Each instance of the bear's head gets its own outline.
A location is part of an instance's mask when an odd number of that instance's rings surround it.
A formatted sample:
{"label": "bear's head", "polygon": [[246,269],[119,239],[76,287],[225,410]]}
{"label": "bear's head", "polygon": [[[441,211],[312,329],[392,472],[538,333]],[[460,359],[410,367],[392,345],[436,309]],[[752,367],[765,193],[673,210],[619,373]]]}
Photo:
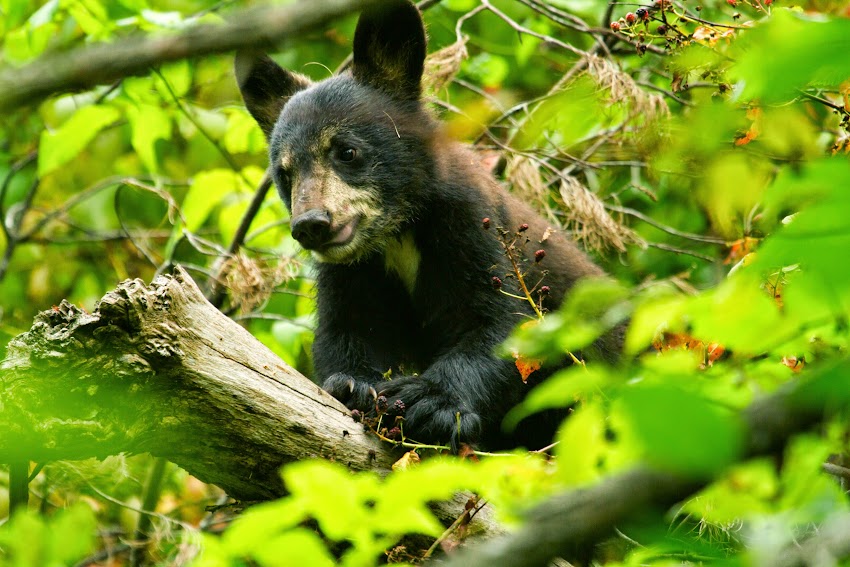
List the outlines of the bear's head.
{"label": "bear's head", "polygon": [[436,124],[421,103],[421,81],[426,51],[425,29],[417,8],[406,0],[382,2],[364,11],[358,22],[354,39],[351,71],[314,83],[302,75],[283,69],[266,56],[243,52],[236,55],[236,78],[247,108],[261,127],[269,143],[270,165],[276,187],[291,213],[291,235],[320,262],[354,263],[384,249],[388,242],[400,235],[426,200],[426,180],[435,175],[431,147]]}

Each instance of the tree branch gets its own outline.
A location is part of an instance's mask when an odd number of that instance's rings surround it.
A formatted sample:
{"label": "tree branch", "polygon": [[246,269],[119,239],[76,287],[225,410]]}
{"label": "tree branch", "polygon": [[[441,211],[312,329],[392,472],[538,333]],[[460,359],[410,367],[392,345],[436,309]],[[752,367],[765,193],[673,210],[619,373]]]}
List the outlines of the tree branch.
{"label": "tree branch", "polygon": [[52,93],[91,88],[126,76],[146,74],[152,67],[166,62],[246,48],[269,48],[285,38],[300,36],[328,22],[359,10],[380,0],[323,0],[319,2],[299,2],[290,5],[250,9],[235,14],[221,25],[197,25],[173,34],[128,37],[111,43],[103,43],[46,55],[22,68],[6,68],[0,72],[0,111],[7,111],[19,106],[35,102]]}

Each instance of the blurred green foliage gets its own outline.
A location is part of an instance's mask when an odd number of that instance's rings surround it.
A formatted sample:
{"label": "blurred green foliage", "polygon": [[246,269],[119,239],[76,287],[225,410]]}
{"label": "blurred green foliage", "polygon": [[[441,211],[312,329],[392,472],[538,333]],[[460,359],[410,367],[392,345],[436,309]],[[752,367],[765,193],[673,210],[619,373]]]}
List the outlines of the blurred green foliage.
{"label": "blurred green foliage", "polygon": [[[669,3],[667,12],[649,4],[648,21],[628,22],[639,6],[587,1],[524,2],[493,0],[494,10],[480,10],[478,0],[444,0],[427,11],[431,52],[456,44],[459,28],[468,52],[451,81],[434,93],[435,107],[454,136],[477,144],[497,174],[551,219],[581,237],[616,280],[580,285],[559,311],[517,331],[504,350],[544,360],[580,353],[605,332],[628,320],[627,360],[616,366],[588,363],[559,372],[510,414],[505,426],[515,427],[521,417],[547,408],[573,406],[550,460],[540,455],[483,458],[481,463],[434,460],[381,480],[327,463],[298,463],[283,470],[290,497],[246,511],[221,537],[203,534],[202,509],[221,495],[171,466],[160,501],[152,563],[177,564],[192,549],[201,565],[372,565],[408,533],[438,536],[442,530],[424,504],[463,488],[477,491],[508,522],[519,522],[522,510],[558,490],[587,485],[640,463],[715,481],[665,517],[621,528],[632,543],[598,561],[607,565],[714,563],[767,565],[815,525],[848,508],[843,486],[820,471],[824,461],[846,459],[850,429],[839,416],[789,443],[781,462],[759,459],[741,462],[741,408],[792,381],[813,379],[809,403],[845,404],[850,310],[850,162],[850,21],[843,2],[812,0],[794,8],[764,0]],[[86,92],[58,95],[0,118],[0,207],[4,256],[0,269],[0,345],[29,328],[33,314],[67,299],[89,309],[122,278],[144,279],[181,263],[203,284],[223,265],[224,309],[290,364],[309,375],[314,304],[310,266],[289,235],[286,209],[272,190],[263,201],[237,257],[221,263],[266,169],[265,140],[239,99],[228,55],[174,63]],[[40,515],[20,514],[0,528],[0,565],[70,565],[98,548],[121,551],[115,543],[133,532],[149,457],[142,456],[97,463],[49,464],[31,485]],[[216,22],[244,3],[185,0],[0,0],[0,64],[23,67],[43,54],[140,33],[165,33],[201,21]],[[321,80],[350,52],[353,17],[285,43],[274,57],[283,65]],[[517,167],[518,155],[533,167]]]}

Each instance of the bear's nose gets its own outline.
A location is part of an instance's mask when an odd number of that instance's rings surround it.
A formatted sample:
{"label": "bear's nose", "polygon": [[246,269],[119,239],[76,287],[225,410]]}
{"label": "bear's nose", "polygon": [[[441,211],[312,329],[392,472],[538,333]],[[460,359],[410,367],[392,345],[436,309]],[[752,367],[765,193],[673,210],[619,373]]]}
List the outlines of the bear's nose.
{"label": "bear's nose", "polygon": [[331,238],[331,220],[329,214],[325,211],[318,209],[311,209],[291,220],[291,232],[293,237],[306,249],[314,249],[326,243]]}

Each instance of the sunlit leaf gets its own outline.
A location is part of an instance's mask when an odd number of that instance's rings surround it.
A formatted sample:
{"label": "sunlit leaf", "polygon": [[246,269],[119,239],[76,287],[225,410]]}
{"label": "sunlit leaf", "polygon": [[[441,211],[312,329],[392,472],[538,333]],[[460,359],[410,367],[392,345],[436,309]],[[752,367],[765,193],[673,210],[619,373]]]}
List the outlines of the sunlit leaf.
{"label": "sunlit leaf", "polygon": [[850,21],[845,19],[825,20],[807,19],[788,10],[781,9],[776,11],[767,23],[756,28],[743,35],[740,45],[741,53],[732,69],[733,77],[743,83],[742,98],[747,99],[757,99],[767,102],[786,100],[798,96],[797,90],[812,85],[823,87],[836,87],[850,76],[850,60],[846,55],[850,50]]}
{"label": "sunlit leaf", "polygon": [[42,133],[39,147],[38,170],[40,176],[44,176],[73,160],[96,137],[99,132],[117,120],[120,116],[118,110],[110,106],[102,105],[85,106],[76,112],[56,131],[51,133],[46,131]]}
{"label": "sunlit leaf", "polygon": [[620,402],[633,427],[633,431],[642,446],[645,457],[649,463],[673,472],[701,476],[718,472],[738,458],[742,447],[742,427],[736,415],[690,392],[668,385],[634,387],[624,390]]}
{"label": "sunlit leaf", "polygon": [[168,114],[157,106],[141,103],[137,105],[128,105],[127,110],[127,115],[132,128],[132,144],[146,168],[150,171],[155,172],[159,171],[159,161],[157,157],[156,146],[157,141],[170,139],[172,122]]}
{"label": "sunlit leaf", "polygon": [[187,229],[191,231],[197,231],[205,222],[214,208],[221,205],[222,201],[229,195],[238,191],[242,185],[237,173],[231,170],[221,169],[215,169],[202,172],[195,176],[190,189],[182,205],[182,210]]}

